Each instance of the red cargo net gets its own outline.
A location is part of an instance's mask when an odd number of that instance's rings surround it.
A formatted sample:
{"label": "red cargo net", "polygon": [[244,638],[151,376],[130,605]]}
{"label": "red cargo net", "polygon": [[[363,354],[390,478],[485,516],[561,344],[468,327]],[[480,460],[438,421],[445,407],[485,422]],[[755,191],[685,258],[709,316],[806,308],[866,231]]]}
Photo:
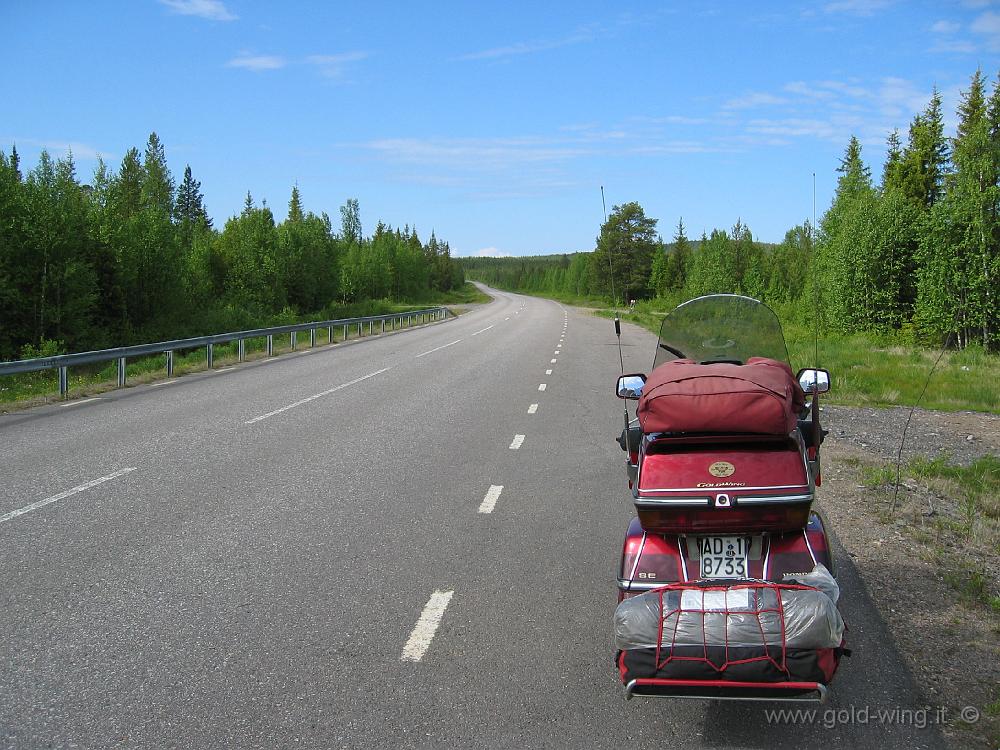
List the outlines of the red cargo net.
{"label": "red cargo net", "polygon": [[[704,664],[721,673],[732,665],[765,662],[788,675],[785,615],[780,594],[782,590],[810,590],[810,587],[786,583],[778,584],[764,581],[738,584],[700,585],[689,583],[676,583],[657,589],[661,613],[655,659],[658,672],[671,662],[686,661]],[[692,655],[690,640],[679,648],[685,653],[678,655],[677,632],[683,618],[701,620],[702,642],[700,655]],[[737,645],[729,642],[734,618],[740,618],[743,641]],[[746,633],[753,628],[755,622],[759,643],[747,642]],[[676,607],[664,599],[673,591],[681,592]],[[744,593],[748,604],[731,606],[730,601],[742,599]],[[772,624],[777,623],[778,631],[765,627],[762,616]],[[719,622],[725,620],[721,642],[716,638],[720,629]],[[716,635],[709,636],[707,622],[711,621]],[[737,649],[745,655],[741,656],[730,652]],[[700,599],[700,606],[693,606]],[[746,656],[749,651],[755,655]]]}

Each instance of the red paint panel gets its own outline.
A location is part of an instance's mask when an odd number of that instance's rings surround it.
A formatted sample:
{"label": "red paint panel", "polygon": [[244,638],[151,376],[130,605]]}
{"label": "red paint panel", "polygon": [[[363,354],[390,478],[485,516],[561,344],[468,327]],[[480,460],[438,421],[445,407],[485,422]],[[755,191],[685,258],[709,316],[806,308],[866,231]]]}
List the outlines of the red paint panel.
{"label": "red paint panel", "polygon": [[[639,489],[640,493],[663,489],[702,489],[704,494],[727,492],[738,495],[741,487],[793,486],[797,488],[807,488],[808,482],[802,458],[797,446],[790,441],[785,447],[764,449],[760,446],[737,447],[724,445],[680,446],[664,453],[647,453],[643,456]],[[727,476],[714,476],[708,469],[715,464],[717,473],[727,473],[728,467],[718,465],[723,462],[732,465],[732,473]]]}

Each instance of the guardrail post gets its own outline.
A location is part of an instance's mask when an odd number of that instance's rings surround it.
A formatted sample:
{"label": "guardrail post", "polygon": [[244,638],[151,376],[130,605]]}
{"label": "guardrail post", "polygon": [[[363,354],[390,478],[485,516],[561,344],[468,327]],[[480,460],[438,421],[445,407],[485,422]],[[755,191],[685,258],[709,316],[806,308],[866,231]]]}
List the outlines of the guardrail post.
{"label": "guardrail post", "polygon": [[214,344],[210,343],[206,345],[207,355],[207,369],[212,370],[214,363]]}
{"label": "guardrail post", "polygon": [[358,326],[358,338],[362,337],[363,333],[363,323],[359,321]]}
{"label": "guardrail post", "polygon": [[384,317],[381,321],[381,329],[380,333],[383,334],[385,333],[385,320]]}
{"label": "guardrail post", "polygon": [[369,329],[368,334],[370,337],[373,333],[373,321],[369,321]]}
{"label": "guardrail post", "polygon": [[243,362],[245,359],[245,339],[238,339],[238,362]]}
{"label": "guardrail post", "polygon": [[346,341],[348,338],[348,325],[344,323],[343,330],[343,341]]}
{"label": "guardrail post", "polygon": [[166,362],[166,373],[168,378],[173,376],[174,372],[174,352],[171,350],[165,352]]}
{"label": "guardrail post", "polygon": [[273,356],[273,334],[268,334],[266,337],[266,353],[268,357]]}
{"label": "guardrail post", "polygon": [[317,329],[313,327],[310,331],[310,348],[315,348],[316,344],[316,335]]}
{"label": "guardrail post", "polygon": [[58,369],[58,377],[60,397],[62,398],[66,398],[68,394],[68,367],[64,366],[60,366]]}
{"label": "guardrail post", "polygon": [[120,388],[124,388],[126,383],[126,373],[127,375],[126,360],[125,356],[117,359],[117,386]]}
{"label": "guardrail post", "polygon": [[296,348],[297,331],[290,331],[290,347],[293,352]]}
{"label": "guardrail post", "polygon": [[333,327],[331,326],[327,326],[328,334],[328,344],[333,344]]}

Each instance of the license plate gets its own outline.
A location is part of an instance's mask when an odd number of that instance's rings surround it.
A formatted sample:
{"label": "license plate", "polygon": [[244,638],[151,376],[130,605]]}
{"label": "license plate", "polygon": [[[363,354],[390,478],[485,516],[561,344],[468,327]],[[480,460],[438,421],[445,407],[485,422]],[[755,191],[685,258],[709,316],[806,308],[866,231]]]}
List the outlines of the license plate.
{"label": "license plate", "polygon": [[700,551],[701,569],[701,577],[717,579],[722,578],[747,578],[749,573],[748,562],[748,554],[751,540],[747,537],[729,536],[710,536],[699,538],[698,543]]}

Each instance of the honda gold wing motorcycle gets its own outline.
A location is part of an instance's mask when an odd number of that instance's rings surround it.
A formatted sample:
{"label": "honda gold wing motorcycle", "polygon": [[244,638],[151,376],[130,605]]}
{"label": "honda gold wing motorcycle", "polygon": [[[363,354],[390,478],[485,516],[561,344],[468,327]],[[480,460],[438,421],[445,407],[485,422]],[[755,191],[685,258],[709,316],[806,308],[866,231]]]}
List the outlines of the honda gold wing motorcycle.
{"label": "honda gold wing motorcycle", "polygon": [[616,664],[628,697],[653,696],[719,699],[823,701],[845,649],[843,620],[837,607],[839,591],[823,519],[811,506],[821,481],[820,448],[825,432],[820,426],[819,395],[830,390],[829,372],[808,368],[793,376],[778,316],[762,302],[740,295],[708,295],[681,304],[663,319],[651,373],[620,376],[616,391],[620,398],[638,402],[633,420],[626,405],[626,427],[618,441],[627,454],[628,481],[636,511],[625,538],[618,575],[618,606],[615,613]]}

